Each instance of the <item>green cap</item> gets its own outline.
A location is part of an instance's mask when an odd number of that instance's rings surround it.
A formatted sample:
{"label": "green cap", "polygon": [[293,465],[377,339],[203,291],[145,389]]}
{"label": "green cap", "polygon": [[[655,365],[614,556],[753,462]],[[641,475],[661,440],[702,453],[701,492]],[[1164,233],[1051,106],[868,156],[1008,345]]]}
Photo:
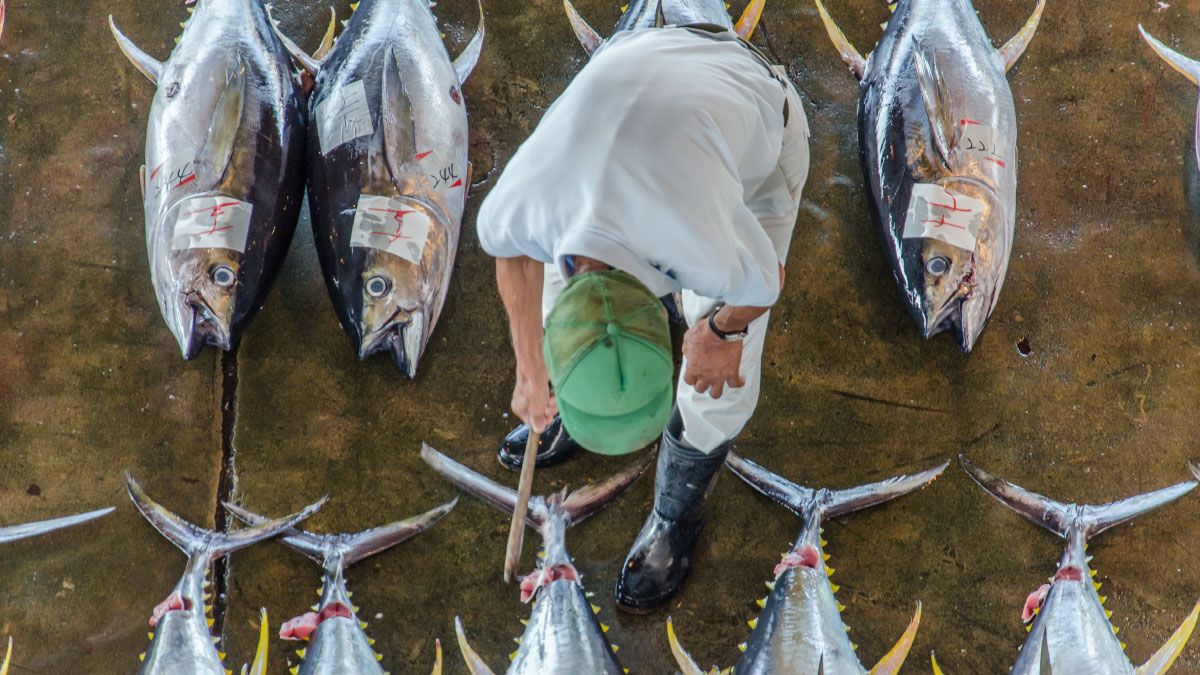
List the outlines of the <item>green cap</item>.
{"label": "green cap", "polygon": [[626,272],[611,270],[581,274],[572,278],[560,294],[545,321],[545,358],[562,422],[575,441],[592,452],[612,455],[629,453],[655,441],[666,425],[672,404],[674,370],[668,321],[660,301],[647,287]]}

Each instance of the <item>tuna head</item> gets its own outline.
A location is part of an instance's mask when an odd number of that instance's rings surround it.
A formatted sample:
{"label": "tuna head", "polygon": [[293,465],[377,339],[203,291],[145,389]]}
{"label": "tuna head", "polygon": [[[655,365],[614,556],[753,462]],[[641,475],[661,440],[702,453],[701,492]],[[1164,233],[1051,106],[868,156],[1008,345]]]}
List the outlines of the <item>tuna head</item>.
{"label": "tuna head", "polygon": [[198,355],[205,345],[210,344],[228,351],[237,340],[234,316],[239,285],[240,254],[233,250],[220,248],[196,248],[172,252],[165,264],[170,268],[156,278],[156,285],[163,315],[185,358],[190,359]]}
{"label": "tuna head", "polygon": [[[950,329],[964,353],[972,349],[994,307],[1004,281],[1012,242],[1008,213],[994,191],[982,183],[968,178],[954,177],[937,182],[942,194],[938,195],[926,190],[914,190],[913,202],[929,201],[928,209],[919,204],[909,211],[908,217],[926,220],[924,233],[931,236],[902,239],[902,258],[898,278],[907,307],[926,339]],[[955,222],[943,216],[952,209],[962,209],[967,203],[973,212],[966,220]]]}

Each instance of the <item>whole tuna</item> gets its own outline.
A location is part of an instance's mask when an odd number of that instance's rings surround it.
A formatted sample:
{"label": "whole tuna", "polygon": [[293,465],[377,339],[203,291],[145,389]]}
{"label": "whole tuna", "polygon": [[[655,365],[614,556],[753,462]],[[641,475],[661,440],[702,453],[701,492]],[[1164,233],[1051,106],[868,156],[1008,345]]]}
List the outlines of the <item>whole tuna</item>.
{"label": "whole tuna", "polygon": [[[89,521],[111,513],[115,508],[109,507],[81,514],[19,525],[0,527],[0,544],[11,542],[43,534]],[[11,661],[13,642],[11,635],[8,640],[6,653],[3,660],[0,664],[0,675],[6,675]],[[4,8],[2,0],[0,0],[0,31],[3,27]]]}
{"label": "whole tuna", "polygon": [[[829,579],[834,571],[826,565],[821,525],[824,521],[884,502],[927,485],[945,469],[949,462],[919,473],[843,490],[813,489],[797,485],[732,452],[725,463],[733,472],[761,492],[782,504],[802,519],[803,525],[794,547],[774,569],[774,581],[766,583],[771,593],[759,603],[763,610],[759,617],[749,622],[752,632],[747,642],[738,646],[744,652],[732,670],[739,675],[772,675],[780,673],[820,673],[824,675],[863,674],[868,672],[859,662],[840,614],[842,607],[834,595],[838,589]],[[899,641],[869,672],[873,675],[891,675],[899,671],[915,636],[920,618],[919,602],[917,612]],[[672,622],[668,618],[668,635],[672,650],[684,675],[704,675],[702,671],[677,641]]]}
{"label": "whole tuna", "polygon": [[[1031,521],[1067,540],[1067,547],[1050,582],[1031,594],[1026,603],[1025,618],[1033,620],[1028,636],[1010,673],[1017,675],[1158,675],[1167,671],[1184,647],[1200,615],[1200,602],[1173,635],[1144,665],[1135,668],[1124,653],[1124,645],[1116,636],[1117,630],[1110,622],[1110,613],[1104,609],[1105,598],[1097,594],[1101,584],[1092,581],[1095,571],[1089,568],[1090,557],[1086,551],[1088,539],[1118,524],[1177,499],[1198,486],[1193,480],[1152,492],[1097,506],[1060,503],[1011,484],[978,468],[960,456],[963,466],[976,482],[999,501]],[[942,673],[934,659],[934,673]]]}
{"label": "whole tuna", "polygon": [[[734,31],[741,39],[748,39],[758,22],[766,0],[751,0],[736,24],[732,22],[727,10],[728,5],[722,0],[633,0],[622,8],[622,14],[612,33],[669,25],[685,25],[702,24]],[[605,41],[580,15],[570,0],[563,0],[564,6],[575,34],[590,57]]]}
{"label": "whole tuna", "polygon": [[[644,473],[652,456],[648,456],[606,480],[588,485],[567,495],[566,490],[548,497],[531,497],[528,504],[527,524],[542,534],[543,544],[537,570],[521,579],[522,602],[533,601],[533,609],[518,649],[513,655],[506,675],[622,675],[625,671],[616,659],[616,648],[605,637],[606,629],[594,615],[600,609],[591,604],[565,546],[566,530],[602,509]],[[488,479],[424,444],[421,456],[429,465],[460,488],[502,511],[512,513],[517,500],[517,493]],[[460,619],[456,618],[456,630],[460,647],[472,675],[494,675],[492,671],[469,645]]]}
{"label": "whole tuna", "polygon": [[[426,530],[447,514],[458,503],[456,499],[418,516],[355,534],[317,535],[295,529],[287,530],[281,538],[282,542],[320,564],[324,571],[320,603],[313,610],[282,625],[280,635],[283,639],[308,640],[308,646],[299,652],[303,661],[293,675],[385,675],[380,663],[381,656],[372,648],[373,641],[364,632],[366,623],[360,621],[345,584],[344,570],[351,565],[402,542]],[[269,522],[267,518],[227,502],[226,509],[248,524],[259,525]],[[441,648],[439,642],[433,675],[441,674]]]}
{"label": "whole tuna", "polygon": [[833,22],[820,0],[815,1],[829,34],[861,84],[858,112],[860,158],[873,219],[906,307],[926,338],[951,328],[963,352],[970,352],[995,306],[1006,275],[1015,228],[1017,168],[1017,127],[1013,95],[1004,74],[1025,50],[1035,31],[1046,1],[1040,0],[1027,25],[999,51],[993,48],[969,0],[900,0],[875,50],[864,59]]}
{"label": "whole tuna", "polygon": [[227,350],[236,345],[248,321],[261,306],[286,254],[299,214],[304,187],[303,164],[305,118],[299,78],[260,0],[200,0],[169,58],[164,64],[143,52],[118,31],[110,15],[110,26],[123,53],[158,87],[150,109],[141,179],[151,277],[160,309],[185,358],[194,358],[207,343]]}
{"label": "whole tuna", "polygon": [[308,143],[308,193],[317,253],[339,320],[361,359],[380,351],[389,351],[398,369],[412,379],[440,314],[448,289],[470,180],[467,115],[460,87],[476,64],[485,34],[481,4],[479,30],[453,64],[448,57],[429,0],[361,0],[327,56],[312,59],[287,40],[288,47],[315,77]]}
{"label": "whole tuna", "polygon": [[[155,608],[149,623],[154,628],[149,649],[142,656],[143,663],[138,675],[227,675],[221,656],[214,645],[220,638],[210,634],[209,569],[215,561],[236,550],[276,536],[317,511],[325,499],[293,515],[235,532],[221,533],[203,529],[184,520],[150,499],[132,477],[126,472],[127,489],[136,507],[155,528],[189,557],[185,571],[172,593]],[[265,609],[261,618],[258,651],[249,672],[253,675],[265,674],[267,649],[267,619]]]}

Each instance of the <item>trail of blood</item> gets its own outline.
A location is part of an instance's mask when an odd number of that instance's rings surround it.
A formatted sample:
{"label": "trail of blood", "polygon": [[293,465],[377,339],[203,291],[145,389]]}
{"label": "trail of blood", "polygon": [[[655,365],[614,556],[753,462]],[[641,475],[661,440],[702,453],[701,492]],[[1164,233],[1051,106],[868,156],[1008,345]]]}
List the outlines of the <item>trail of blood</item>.
{"label": "trail of blood", "polygon": [[385,236],[390,239],[389,243],[393,243],[399,239],[408,239],[412,238],[402,234],[403,216],[415,212],[412,210],[403,210],[387,209],[371,208],[368,210],[375,211],[388,212],[393,214],[393,217],[396,222],[396,228],[395,233],[374,231],[370,233]]}

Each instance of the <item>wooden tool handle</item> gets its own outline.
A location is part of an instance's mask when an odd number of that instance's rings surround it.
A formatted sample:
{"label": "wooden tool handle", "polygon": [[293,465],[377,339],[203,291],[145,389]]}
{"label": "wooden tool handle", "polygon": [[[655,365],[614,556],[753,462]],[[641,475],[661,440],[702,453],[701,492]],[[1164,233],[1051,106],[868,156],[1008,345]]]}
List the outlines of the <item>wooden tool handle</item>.
{"label": "wooden tool handle", "polygon": [[531,492],[535,464],[540,435],[530,427],[521,469],[517,499],[510,527],[504,567],[504,580],[509,583],[515,583],[517,579],[516,571],[522,549],[528,505]]}

